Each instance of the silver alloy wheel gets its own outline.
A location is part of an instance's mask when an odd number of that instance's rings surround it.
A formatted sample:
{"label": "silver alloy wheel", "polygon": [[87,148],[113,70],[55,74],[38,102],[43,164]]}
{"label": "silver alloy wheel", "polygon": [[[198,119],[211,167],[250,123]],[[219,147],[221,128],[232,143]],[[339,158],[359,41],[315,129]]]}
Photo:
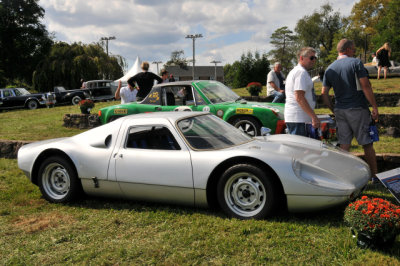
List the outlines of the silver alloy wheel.
{"label": "silver alloy wheel", "polygon": [[235,127],[242,131],[248,135],[252,137],[254,137],[258,134],[257,133],[256,125],[255,125],[251,122],[248,120],[241,120],[235,124]]}
{"label": "silver alloy wheel", "polygon": [[29,100],[27,104],[28,109],[32,110],[37,109],[38,105],[38,103],[34,100]]}
{"label": "silver alloy wheel", "polygon": [[82,100],[81,97],[78,96],[74,96],[72,99],[72,104],[74,105],[78,105],[81,100]]}
{"label": "silver alloy wheel", "polygon": [[70,177],[67,170],[62,165],[58,163],[54,162],[47,165],[44,170],[42,176],[42,180],[43,188],[49,197],[58,200],[64,198],[68,193],[70,189]]}
{"label": "silver alloy wheel", "polygon": [[227,205],[236,215],[244,217],[251,217],[257,215],[264,207],[266,203],[266,191],[264,186],[258,177],[248,172],[240,172],[231,176],[225,185],[224,190],[224,197]]}

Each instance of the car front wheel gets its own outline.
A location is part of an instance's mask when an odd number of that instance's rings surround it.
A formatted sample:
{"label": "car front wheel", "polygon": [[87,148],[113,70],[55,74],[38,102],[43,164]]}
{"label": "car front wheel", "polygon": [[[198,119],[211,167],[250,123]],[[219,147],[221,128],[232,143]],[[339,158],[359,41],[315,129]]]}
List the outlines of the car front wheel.
{"label": "car front wheel", "polygon": [[261,219],[273,214],[277,204],[277,200],[273,182],[261,168],[248,164],[240,164],[232,166],[225,171],[218,183],[217,188],[217,196],[219,204],[224,212],[230,217],[233,217],[241,219]]}
{"label": "car front wheel", "polygon": [[82,100],[80,96],[75,96],[71,99],[73,100],[71,101],[73,105],[78,105],[81,100]]}
{"label": "car front wheel", "polygon": [[65,159],[61,157],[55,156],[47,159],[43,162],[39,170],[38,183],[40,189],[45,199],[50,202],[57,203],[63,203],[72,201],[76,199],[81,193],[82,189],[80,181],[77,176],[75,171],[70,162]]}
{"label": "car front wheel", "polygon": [[28,109],[33,110],[38,108],[38,102],[34,100],[29,100],[26,105]]}
{"label": "car front wheel", "polygon": [[233,121],[233,123],[232,123],[234,126],[242,131],[252,137],[259,136],[260,134],[260,129],[261,127],[258,121],[255,119],[251,117],[242,117]]}

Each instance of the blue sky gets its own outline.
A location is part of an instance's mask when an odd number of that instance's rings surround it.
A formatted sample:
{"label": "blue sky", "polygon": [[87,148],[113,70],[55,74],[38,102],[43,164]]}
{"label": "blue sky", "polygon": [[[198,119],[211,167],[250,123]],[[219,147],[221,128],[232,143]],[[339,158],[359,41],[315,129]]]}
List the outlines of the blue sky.
{"label": "blue sky", "polygon": [[[220,66],[240,59],[241,54],[256,50],[261,53],[268,52],[271,48],[270,43],[270,36],[278,28],[286,26],[293,30],[298,20],[307,15],[311,14],[327,1],[313,0],[201,0],[194,1],[176,0],[163,1],[159,0],[46,0],[40,0],[39,4],[45,9],[44,23],[49,31],[53,32],[57,41],[91,43],[99,41],[101,37],[115,36],[116,40],[109,41],[109,53],[123,56],[127,61],[129,69],[138,55],[142,61],[160,61],[164,63],[170,59],[171,52],[177,50],[183,50],[186,58],[192,59],[192,40],[184,37],[189,34],[201,33],[203,38],[196,39],[196,65],[210,65],[213,60],[221,61]],[[349,15],[354,4],[359,1],[351,0],[329,1],[333,8],[344,16]],[[156,70],[155,63],[151,69]]]}

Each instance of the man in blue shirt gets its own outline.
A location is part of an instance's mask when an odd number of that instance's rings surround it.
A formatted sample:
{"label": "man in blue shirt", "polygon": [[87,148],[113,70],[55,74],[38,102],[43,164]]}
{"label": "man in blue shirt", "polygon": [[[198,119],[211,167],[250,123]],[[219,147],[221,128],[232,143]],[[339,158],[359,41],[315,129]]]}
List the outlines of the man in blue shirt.
{"label": "man in blue shirt", "polygon": [[[371,118],[376,121],[378,120],[378,109],[368,76],[367,72],[362,63],[359,59],[353,57],[356,51],[354,42],[346,39],[342,39],[337,46],[339,57],[327,69],[324,75],[322,93],[323,101],[335,115],[338,131],[338,140],[342,149],[349,151],[353,137],[355,137],[364,150],[366,162],[369,164],[373,177],[377,172],[376,156],[372,141],[369,134],[369,126],[371,122]],[[334,108],[329,96],[329,89],[333,87],[335,98],[335,104]],[[369,109],[368,102],[372,107],[372,113]]]}

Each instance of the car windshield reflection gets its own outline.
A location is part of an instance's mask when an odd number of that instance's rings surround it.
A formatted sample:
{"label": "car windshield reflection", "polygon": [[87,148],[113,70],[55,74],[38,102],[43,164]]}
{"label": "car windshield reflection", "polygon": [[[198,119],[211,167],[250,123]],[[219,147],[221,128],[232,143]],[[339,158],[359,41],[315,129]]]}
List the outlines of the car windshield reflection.
{"label": "car windshield reflection", "polygon": [[206,83],[198,83],[198,86],[204,94],[210,101],[212,103],[233,102],[234,102],[241,97],[236,94],[236,93],[232,91],[232,90],[221,83],[217,82],[210,82]]}
{"label": "car windshield reflection", "polygon": [[239,145],[252,140],[252,138],[247,135],[226,122],[213,115],[203,115],[180,120],[177,124],[179,129],[182,133],[191,147],[201,150],[210,149],[222,149],[237,145]]}

